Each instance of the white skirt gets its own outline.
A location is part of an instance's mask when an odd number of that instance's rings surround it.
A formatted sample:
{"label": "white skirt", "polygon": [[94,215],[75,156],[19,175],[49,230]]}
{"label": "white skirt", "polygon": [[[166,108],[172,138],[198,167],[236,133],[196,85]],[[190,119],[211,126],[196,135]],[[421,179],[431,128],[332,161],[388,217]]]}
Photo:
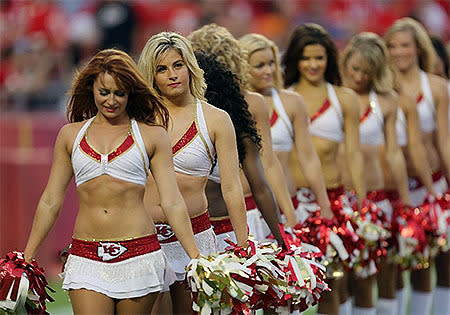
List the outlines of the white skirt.
{"label": "white skirt", "polygon": [[383,212],[389,220],[389,222],[392,222],[393,210],[392,206],[389,200],[387,199],[382,200],[374,203],[383,211]]}
{"label": "white skirt", "polygon": [[[412,178],[408,178],[410,189],[410,197],[412,205],[416,207],[420,205],[424,202],[427,195],[427,190],[424,186],[420,185],[416,179]],[[433,187],[435,191],[437,194],[441,193],[441,194],[445,192],[448,188],[447,183],[444,177],[442,175],[442,177],[438,179],[439,180],[433,182]],[[413,187],[417,186],[417,185],[421,186],[419,188],[411,189],[411,187]]]}
{"label": "white skirt", "polygon": [[267,240],[271,233],[270,229],[262,216],[262,215],[259,210],[256,207],[255,209],[247,210],[247,223],[249,230],[249,234],[253,235],[255,241],[265,241]]}
{"label": "white skirt", "polygon": [[[186,272],[185,268],[189,263],[191,259],[187,254],[179,241],[179,240],[173,242],[167,243],[161,243],[161,247],[165,254],[176,275],[178,281],[184,281]],[[200,252],[200,254],[207,256],[215,252],[217,245],[216,236],[211,226],[210,228],[204,231],[194,234],[194,237]]]}
{"label": "white skirt", "polygon": [[64,278],[62,287],[64,290],[79,289],[85,289],[95,291],[103,294],[111,298],[122,299],[141,297],[148,294],[165,290],[176,280],[175,274],[170,265],[163,251],[160,249],[155,251],[114,263],[107,263],[69,254],[63,273]]}
{"label": "white skirt", "polygon": [[217,243],[217,251],[219,252],[224,251],[226,247],[231,246],[224,240],[229,239],[235,243],[237,243],[237,239],[234,231],[230,231],[225,233],[219,234],[216,235]]}

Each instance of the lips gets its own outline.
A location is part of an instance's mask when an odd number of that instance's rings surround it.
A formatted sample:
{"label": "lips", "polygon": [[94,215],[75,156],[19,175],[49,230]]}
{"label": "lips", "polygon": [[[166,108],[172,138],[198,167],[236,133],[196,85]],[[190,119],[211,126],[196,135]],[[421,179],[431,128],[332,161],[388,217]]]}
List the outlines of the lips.
{"label": "lips", "polygon": [[167,86],[171,87],[177,87],[182,83],[172,83]]}

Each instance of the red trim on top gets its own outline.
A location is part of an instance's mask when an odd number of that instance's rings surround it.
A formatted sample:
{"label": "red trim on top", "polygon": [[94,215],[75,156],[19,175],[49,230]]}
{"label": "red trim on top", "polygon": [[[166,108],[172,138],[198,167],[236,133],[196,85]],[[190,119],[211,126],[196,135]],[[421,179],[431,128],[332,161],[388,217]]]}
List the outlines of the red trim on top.
{"label": "red trim on top", "polygon": [[95,151],[95,150],[90,147],[86,140],[86,136],[84,136],[81,141],[79,145],[80,145],[80,147],[85,153],[98,161],[101,161],[101,155]]}
{"label": "red trim on top", "polygon": [[420,103],[421,102],[423,98],[423,94],[420,94],[417,98],[416,103]]}
{"label": "red trim on top", "polygon": [[134,143],[134,140],[131,134],[129,134],[122,144],[113,152],[108,155],[108,162],[112,160],[128,150]]}
{"label": "red trim on top", "polygon": [[366,111],[362,117],[360,119],[360,123],[363,123],[368,117],[372,110],[371,109],[370,103],[369,106],[368,106]]}
{"label": "red trim on top", "polygon": [[[108,162],[112,160],[128,150],[134,143],[134,140],[131,134],[129,134],[120,146],[114,151],[112,153],[108,154]],[[90,146],[86,140],[86,136],[83,136],[83,137],[80,143],[80,148],[87,154],[96,160],[100,162],[101,160],[101,156],[102,155],[97,152]]]}
{"label": "red trim on top", "polygon": [[330,106],[331,105],[329,100],[327,98],[324,103],[319,109],[310,119],[310,121],[311,123],[323,114]]}
{"label": "red trim on top", "polygon": [[278,118],[278,115],[276,111],[274,110],[272,113],[272,115],[270,119],[270,126],[272,127],[274,125]]}
{"label": "red trim on top", "polygon": [[191,125],[187,131],[184,134],[177,142],[172,148],[172,154],[175,154],[185,146],[197,135],[198,131],[194,120]]}

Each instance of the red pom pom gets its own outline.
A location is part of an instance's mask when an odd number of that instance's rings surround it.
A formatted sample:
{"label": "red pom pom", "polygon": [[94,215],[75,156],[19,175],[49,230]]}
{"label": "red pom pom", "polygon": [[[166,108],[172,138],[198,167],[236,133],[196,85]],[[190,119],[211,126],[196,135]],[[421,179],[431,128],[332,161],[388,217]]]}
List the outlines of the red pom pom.
{"label": "red pom pom", "polygon": [[[29,313],[45,313],[45,305],[46,301],[55,301],[47,293],[46,288],[53,292],[55,292],[47,286],[47,282],[44,275],[44,270],[40,268],[35,260],[30,263],[26,262],[22,253],[18,252],[12,252],[7,254],[5,258],[0,259],[0,306],[6,310],[13,311],[25,305]],[[37,302],[22,296],[28,290],[37,297]],[[28,285],[24,284],[28,281]]]}

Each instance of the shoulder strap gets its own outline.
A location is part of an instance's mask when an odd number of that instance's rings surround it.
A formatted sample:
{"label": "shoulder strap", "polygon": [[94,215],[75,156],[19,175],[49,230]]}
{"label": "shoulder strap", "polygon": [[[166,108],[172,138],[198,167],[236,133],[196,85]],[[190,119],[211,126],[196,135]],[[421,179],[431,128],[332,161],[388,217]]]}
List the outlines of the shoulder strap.
{"label": "shoulder strap", "polygon": [[271,91],[274,108],[287,128],[292,138],[293,136],[293,128],[288,116],[284,108],[284,106],[279,95],[278,91],[274,88],[272,88],[272,93]]}
{"label": "shoulder strap", "polygon": [[206,149],[208,153],[208,155],[212,163],[214,162],[214,158],[213,156],[215,152],[213,143],[212,142],[209,135],[206,122],[203,111],[201,102],[198,98],[197,100],[196,109],[196,113],[195,118],[200,132],[199,133],[201,139],[204,144]]}
{"label": "shoulder strap", "polygon": [[72,148],[72,156],[79,144],[83,138],[85,134],[87,129],[95,118],[97,116],[94,116],[87,120],[86,122],[81,128],[78,133]]}
{"label": "shoulder strap", "polygon": [[148,156],[146,152],[145,146],[138,124],[135,119],[131,119],[131,125],[132,135],[135,140],[136,145],[138,149],[140,152],[142,158],[143,158],[145,169],[146,174],[148,175],[149,165],[149,160]]}

